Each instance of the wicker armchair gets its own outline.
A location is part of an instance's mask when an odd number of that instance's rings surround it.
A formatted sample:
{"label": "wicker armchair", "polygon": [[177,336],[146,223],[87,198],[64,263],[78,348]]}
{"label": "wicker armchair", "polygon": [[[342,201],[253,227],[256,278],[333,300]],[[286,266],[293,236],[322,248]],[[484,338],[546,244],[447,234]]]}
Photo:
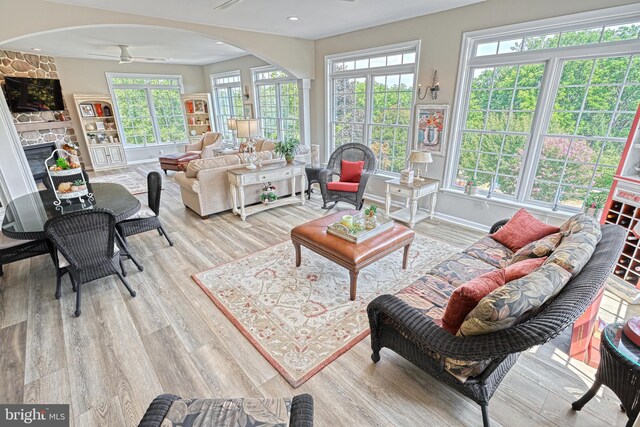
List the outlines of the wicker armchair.
{"label": "wicker armchair", "polygon": [[[0,231],[0,276],[3,276],[3,265],[29,258],[45,254],[51,253],[51,247],[47,240],[23,240],[13,239],[6,236]],[[4,208],[0,208],[0,224],[4,222]]]}
{"label": "wicker armchair", "polygon": [[138,214],[117,224],[117,229],[126,243],[126,237],[136,234],[152,230],[157,230],[160,235],[165,237],[171,247],[173,243],[164,229],[159,219],[160,207],[160,202],[162,187],[162,176],[157,172],[152,172],[147,175],[148,197],[148,206],[143,206],[139,212],[148,212],[151,216],[136,217]]}
{"label": "wicker armchair", "polygon": [[45,226],[45,233],[57,250],[53,255],[54,261],[57,271],[57,281],[56,298],[60,297],[61,276],[68,272],[73,286],[76,291],[76,317],[81,315],[81,290],[83,284],[106,276],[117,275],[133,298],[136,294],[122,276],[122,264],[119,249],[114,245],[116,231],[114,215],[109,211],[101,209],[94,209],[71,213],[48,220]]}
{"label": "wicker armchair", "polygon": [[[155,398],[150,405],[139,424],[138,427],[160,427],[171,406],[172,402],[182,398],[178,396],[170,394],[163,394]],[[307,394],[293,396],[291,409],[290,422],[290,427],[313,427],[314,407],[312,395]]]}
{"label": "wicker armchair", "polygon": [[[373,300],[367,307],[371,331],[372,360],[377,363],[380,359],[380,351],[384,346],[401,355],[440,381],[448,385],[480,405],[485,427],[489,426],[488,404],[490,399],[507,373],[517,360],[519,353],[537,345],[541,345],[558,335],[578,318],[590,304],[606,281],[620,253],[625,238],[624,229],[615,225],[602,225],[602,240],[597,245],[594,253],[581,272],[569,281],[559,294],[538,313],[526,321],[503,331],[468,337],[454,336],[437,325],[432,320],[393,295],[383,295]],[[479,375],[461,382],[444,369],[443,359],[447,357],[467,361],[490,361],[489,366]],[[505,220],[492,227],[492,232],[503,226]]]}
{"label": "wicker armchair", "polygon": [[[327,203],[342,201],[354,205],[358,210],[362,208],[364,192],[370,176],[374,174],[376,169],[376,160],[375,155],[371,149],[364,145],[359,143],[350,143],[339,146],[331,155],[326,168],[319,172],[319,182],[323,199],[323,208],[328,210]],[[330,190],[327,188],[327,184],[332,181],[333,175],[340,175],[342,160],[351,161],[365,161],[363,171],[358,188],[358,192],[350,192]]]}

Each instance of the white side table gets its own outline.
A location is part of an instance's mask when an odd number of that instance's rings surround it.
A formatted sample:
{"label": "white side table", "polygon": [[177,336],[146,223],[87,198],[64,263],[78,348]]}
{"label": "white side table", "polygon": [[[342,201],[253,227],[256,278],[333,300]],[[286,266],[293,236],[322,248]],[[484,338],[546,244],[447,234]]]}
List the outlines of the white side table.
{"label": "white side table", "polygon": [[[440,181],[432,179],[416,180],[409,184],[401,184],[399,178],[397,178],[386,181],[385,217],[390,218],[406,223],[412,228],[418,222],[427,218],[433,219]],[[405,198],[405,208],[390,213],[392,195],[400,196]],[[418,209],[419,200],[426,196],[430,196],[430,210]]]}

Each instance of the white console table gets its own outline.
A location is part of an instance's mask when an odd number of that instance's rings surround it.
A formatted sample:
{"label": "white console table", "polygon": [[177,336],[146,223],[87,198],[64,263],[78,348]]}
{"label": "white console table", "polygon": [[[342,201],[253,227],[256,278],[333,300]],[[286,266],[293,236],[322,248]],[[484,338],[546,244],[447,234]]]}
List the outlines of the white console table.
{"label": "white console table", "polygon": [[[232,197],[233,207],[233,213],[239,215],[243,221],[250,215],[269,209],[286,205],[298,203],[304,206],[305,202],[304,192],[306,191],[305,184],[306,175],[304,162],[296,161],[292,164],[287,164],[283,161],[281,162],[268,164],[254,169],[241,168],[229,170],[228,175]],[[291,195],[266,204],[260,203],[251,206],[245,207],[245,200],[244,187],[248,185],[264,184],[275,181],[287,180],[290,179],[291,185]],[[299,178],[300,184],[300,197],[296,198],[296,178]]]}

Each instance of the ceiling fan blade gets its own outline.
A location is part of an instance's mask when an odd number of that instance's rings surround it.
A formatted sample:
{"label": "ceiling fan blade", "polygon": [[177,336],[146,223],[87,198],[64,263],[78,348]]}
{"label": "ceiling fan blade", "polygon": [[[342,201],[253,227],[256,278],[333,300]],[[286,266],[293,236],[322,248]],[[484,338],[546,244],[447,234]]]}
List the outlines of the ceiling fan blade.
{"label": "ceiling fan blade", "polygon": [[166,58],[162,58],[146,57],[132,57],[131,59],[134,61],[157,61],[166,62],[167,60]]}
{"label": "ceiling fan blade", "polygon": [[120,57],[121,56],[113,55],[98,54],[92,53],[88,53],[88,55],[95,56],[105,57],[115,59],[119,59]]}
{"label": "ceiling fan blade", "polygon": [[243,0],[228,0],[223,3],[222,3],[213,9],[217,11],[220,10],[224,10],[232,6],[237,3],[241,2]]}

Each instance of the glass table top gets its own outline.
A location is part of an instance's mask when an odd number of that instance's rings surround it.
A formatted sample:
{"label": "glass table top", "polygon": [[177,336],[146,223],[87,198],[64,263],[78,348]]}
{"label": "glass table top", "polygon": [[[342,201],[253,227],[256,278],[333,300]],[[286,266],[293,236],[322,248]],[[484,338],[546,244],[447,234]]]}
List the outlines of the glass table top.
{"label": "glass table top", "polygon": [[624,357],[637,366],[640,367],[640,348],[629,339],[626,336],[622,331],[623,325],[622,323],[615,323],[607,326],[604,330],[602,338],[606,340],[610,347],[620,355]]}
{"label": "glass table top", "polygon": [[[54,206],[55,196],[51,190],[44,190],[19,197],[10,202],[7,206],[2,227],[2,232],[12,238],[21,239],[44,238],[44,224],[51,218],[81,210],[100,208],[107,209],[114,213],[117,221],[122,221],[138,211],[140,207],[140,201],[135,197],[124,187],[118,184],[108,183],[90,183],[88,190],[93,193],[93,200],[82,203],[76,199],[72,201],[62,200],[62,204],[58,207]],[[41,232],[42,236],[32,236]]]}

